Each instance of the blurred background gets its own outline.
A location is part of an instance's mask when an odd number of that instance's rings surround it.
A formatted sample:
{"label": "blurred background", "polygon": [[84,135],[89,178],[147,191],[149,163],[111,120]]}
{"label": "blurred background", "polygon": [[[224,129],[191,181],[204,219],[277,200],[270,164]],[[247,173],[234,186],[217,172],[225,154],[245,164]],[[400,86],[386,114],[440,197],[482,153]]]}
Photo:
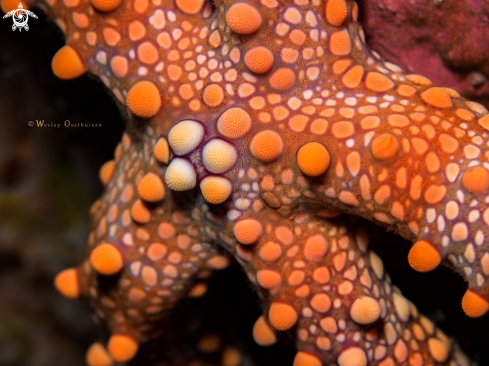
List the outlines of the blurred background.
{"label": "blurred background", "polygon": [[[103,333],[103,328],[96,326],[85,301],[68,301],[55,292],[52,282],[57,272],[80,262],[84,254],[84,244],[88,227],[88,209],[103,191],[98,178],[99,167],[113,156],[113,151],[123,132],[123,123],[115,103],[100,81],[87,76],[71,81],[62,81],[53,76],[50,65],[52,56],[64,43],[63,36],[56,26],[48,21],[42,12],[35,10],[40,18],[31,20],[29,32],[11,32],[11,20],[0,21],[0,366],[22,366],[83,365],[87,347]],[[466,318],[461,309],[460,302],[466,287],[461,278],[446,268],[439,268],[430,274],[417,274],[407,264],[408,243],[380,228],[371,227],[371,246],[381,257],[394,282],[411,301],[449,336],[455,339],[466,353],[481,365],[489,365],[489,315],[477,320]],[[264,349],[253,344],[250,327],[260,314],[258,300],[240,269],[233,266],[212,279],[209,293],[198,302],[200,324],[211,324],[226,335],[226,339],[244,349],[246,365],[291,365],[295,351],[290,347],[279,345]],[[69,128],[29,127],[28,121],[40,120],[62,124],[66,120],[102,124],[102,128]],[[487,102],[481,89],[487,86],[485,81],[477,87],[473,86],[472,96],[483,102]],[[459,70],[450,70],[461,75],[457,80],[465,83],[469,74],[478,71],[465,67]],[[180,315],[185,323],[185,312],[181,310]],[[366,28],[367,39],[372,36]],[[438,78],[424,72],[433,80]]]}

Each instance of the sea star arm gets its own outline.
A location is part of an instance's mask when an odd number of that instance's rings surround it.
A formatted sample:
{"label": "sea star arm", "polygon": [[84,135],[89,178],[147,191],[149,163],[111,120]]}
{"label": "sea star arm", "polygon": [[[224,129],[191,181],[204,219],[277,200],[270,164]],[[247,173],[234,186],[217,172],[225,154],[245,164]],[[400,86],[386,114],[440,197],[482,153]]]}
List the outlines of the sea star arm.
{"label": "sea star arm", "polygon": [[[295,220],[286,219],[268,209],[244,221],[235,233],[240,240],[244,225],[259,235],[255,244],[237,245],[237,256],[264,302],[264,316],[259,318],[254,327],[253,335],[258,343],[266,346],[274,343],[279,338],[295,338],[298,351],[293,365],[317,366],[337,364],[341,366],[352,365],[392,366],[408,363],[412,366],[425,365],[468,365],[468,360],[460,351],[453,349],[446,335],[417,311],[416,307],[401,294],[384,271],[381,259],[373,252],[368,249],[368,233],[353,219],[344,215],[332,220],[312,217],[305,213],[296,216]],[[267,223],[260,229],[260,222]]]}
{"label": "sea star arm", "polygon": [[[115,158],[104,165],[100,172],[101,181],[106,184],[105,194],[92,207],[92,229],[88,238],[88,256],[79,267],[63,271],[57,277],[55,283],[62,294],[70,298],[87,297],[99,318],[107,324],[112,334],[108,342],[109,357],[121,363],[132,358],[141,342],[145,342],[168,330],[161,324],[161,320],[180,299],[187,296],[201,296],[206,290],[205,280],[213,271],[227,267],[229,260],[216,245],[210,245],[218,237],[201,224],[205,217],[219,225],[219,220],[210,212],[195,209],[194,202],[189,206],[189,197],[177,197],[171,200],[164,198],[167,194],[162,178],[157,175],[161,164],[153,155],[144,139],[132,141],[126,133],[115,151]],[[102,357],[103,349],[97,344],[89,349],[88,357]],[[164,153],[156,156],[165,157]]]}

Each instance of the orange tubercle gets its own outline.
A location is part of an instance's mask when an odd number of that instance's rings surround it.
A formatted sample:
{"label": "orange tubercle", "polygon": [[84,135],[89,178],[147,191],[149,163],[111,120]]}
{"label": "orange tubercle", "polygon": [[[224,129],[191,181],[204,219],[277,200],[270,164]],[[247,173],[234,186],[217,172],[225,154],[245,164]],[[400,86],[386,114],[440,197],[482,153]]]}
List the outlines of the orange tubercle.
{"label": "orange tubercle", "polygon": [[87,352],[86,357],[86,362],[88,366],[111,366],[113,363],[112,359],[106,349],[100,343],[96,342],[90,346]]}
{"label": "orange tubercle", "polygon": [[136,354],[138,350],[138,345],[136,341],[131,337],[127,335],[117,334],[111,336],[108,345],[108,349],[110,354],[115,361],[120,362],[126,362],[132,359]]}
{"label": "orange tubercle", "polygon": [[472,290],[468,289],[465,294],[462,300],[462,308],[466,315],[472,318],[477,318],[482,316],[486,314],[489,310],[489,302],[481,296]]}
{"label": "orange tubercle", "polygon": [[259,29],[262,23],[262,17],[258,10],[250,5],[243,3],[238,3],[231,6],[228,11],[226,15],[226,21],[230,28],[235,32],[239,34],[249,34],[253,33]]}
{"label": "orange tubercle", "polygon": [[433,106],[441,109],[453,107],[453,103],[450,96],[447,91],[443,88],[437,87],[432,87],[421,93],[421,98],[427,103]]}
{"label": "orange tubercle", "polygon": [[106,186],[112,177],[115,169],[115,160],[111,160],[102,165],[102,166],[99,172],[99,177],[101,181]]}
{"label": "orange tubercle", "polygon": [[348,14],[347,6],[344,0],[328,0],[326,5],[325,12],[326,19],[331,25],[336,26],[341,26],[344,22]]}
{"label": "orange tubercle", "polygon": [[272,130],[266,130],[258,133],[254,136],[250,144],[250,151],[253,156],[257,159],[264,163],[269,163],[274,161],[282,154],[283,150],[283,143],[282,139],[278,133]]}
{"label": "orange tubercle", "polygon": [[415,270],[419,272],[428,272],[436,268],[441,262],[442,258],[438,250],[430,243],[424,240],[420,240],[412,246],[408,255],[408,261],[411,267]]}
{"label": "orange tubercle", "polygon": [[59,50],[57,52],[53,58],[52,63],[52,69],[54,73],[58,78],[67,80],[76,78],[80,76],[86,72],[86,68],[83,63],[80,57],[73,47],[66,45]]}
{"label": "orange tubercle", "polygon": [[109,12],[115,10],[121,4],[122,0],[91,0],[92,5],[98,10],[104,12]]}
{"label": "orange tubercle", "polygon": [[138,186],[138,191],[140,198],[148,202],[158,202],[162,200],[165,196],[165,188],[163,184],[162,179],[157,175],[153,173],[147,173],[141,180]]}
{"label": "orange tubercle", "polygon": [[237,240],[242,244],[252,244],[256,242],[262,233],[262,226],[257,220],[253,219],[246,219],[238,222],[234,225],[234,234]]}
{"label": "orange tubercle", "polygon": [[80,287],[78,277],[78,271],[74,268],[70,268],[62,271],[56,276],[54,283],[57,290],[65,297],[71,299],[75,299],[80,297]]}
{"label": "orange tubercle", "polygon": [[293,366],[322,366],[322,362],[315,356],[301,351],[296,354],[296,355],[293,362]]}
{"label": "orange tubercle", "polygon": [[277,341],[276,337],[273,331],[270,327],[265,320],[263,316],[260,316],[255,323],[253,329],[253,337],[256,343],[262,346],[268,346],[276,343]]}
{"label": "orange tubercle", "polygon": [[26,1],[18,0],[1,0],[0,3],[1,10],[5,13],[7,13],[13,10],[18,9],[18,4],[21,3],[24,9],[29,9],[29,6],[24,2]]}
{"label": "orange tubercle", "polygon": [[297,156],[297,160],[300,170],[305,174],[311,176],[318,176],[324,173],[328,169],[330,162],[330,155],[327,149],[321,144],[317,142],[311,142],[302,146],[299,150]]}
{"label": "orange tubercle", "polygon": [[274,62],[274,58],[272,52],[268,48],[264,47],[257,47],[252,49],[245,54],[244,61],[249,70],[255,73],[259,73],[260,74],[268,72],[272,67]]}
{"label": "orange tubercle", "polygon": [[297,321],[298,315],[295,309],[290,305],[284,303],[272,302],[269,312],[269,320],[272,326],[276,329],[280,331],[287,330],[294,326]]}
{"label": "orange tubercle", "polygon": [[373,156],[378,160],[383,161],[392,159],[396,155],[400,148],[400,144],[396,137],[389,133],[385,133],[375,137],[372,142],[371,148]]}
{"label": "orange tubercle", "polygon": [[123,265],[123,258],[121,253],[118,248],[114,245],[109,243],[105,243],[98,246],[92,251],[90,258],[90,262],[93,268],[99,273],[103,275],[112,275],[118,272],[122,269]]}
{"label": "orange tubercle", "polygon": [[204,3],[204,0],[176,0],[176,4],[179,9],[183,12],[190,15],[197,14],[201,9]]}
{"label": "orange tubercle", "polygon": [[135,115],[142,118],[150,118],[156,115],[162,105],[160,92],[159,91],[155,84],[149,81],[140,81],[132,86],[127,95],[126,104],[131,112]]}
{"label": "orange tubercle", "polygon": [[239,138],[243,136],[250,130],[252,123],[251,117],[244,109],[235,107],[227,110],[219,117],[217,124],[217,128],[219,132],[224,136],[233,139]]}
{"label": "orange tubercle", "polygon": [[462,184],[465,189],[471,193],[476,194],[481,194],[486,193],[489,189],[489,172],[484,168],[480,166],[476,166],[468,169],[464,174],[462,178]]}

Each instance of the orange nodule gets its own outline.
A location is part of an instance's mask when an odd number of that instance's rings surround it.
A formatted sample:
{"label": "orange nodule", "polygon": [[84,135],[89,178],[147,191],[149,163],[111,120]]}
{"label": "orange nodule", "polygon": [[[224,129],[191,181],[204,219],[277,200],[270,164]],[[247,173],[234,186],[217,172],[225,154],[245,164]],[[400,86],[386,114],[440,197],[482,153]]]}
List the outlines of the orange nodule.
{"label": "orange nodule", "polygon": [[184,13],[192,15],[198,13],[201,9],[204,3],[204,0],[176,0],[176,4],[179,9]]}
{"label": "orange nodule", "polygon": [[427,241],[423,240],[419,240],[412,246],[409,252],[408,257],[408,261],[411,267],[415,270],[419,272],[428,272],[436,268],[441,262],[442,258],[439,252],[432,244]]}
{"label": "orange nodule", "polygon": [[293,362],[293,366],[322,366],[322,363],[320,359],[313,355],[301,351],[296,354],[296,355]]}
{"label": "orange nodule", "polygon": [[203,179],[200,184],[201,191],[204,197],[209,203],[214,204],[218,204],[222,203],[228,199],[232,192],[232,185],[230,181],[224,177],[208,176]]}
{"label": "orange nodule", "polygon": [[447,91],[443,88],[439,87],[432,87],[421,93],[421,98],[428,104],[441,109],[446,108],[453,107],[453,103],[450,96]]}
{"label": "orange nodule", "polygon": [[480,166],[476,166],[468,169],[464,174],[462,178],[462,184],[465,189],[471,193],[476,194],[481,194],[486,193],[489,189],[489,172],[484,168]]}
{"label": "orange nodule", "polygon": [[344,0],[328,0],[326,5],[325,12],[326,20],[332,25],[337,27],[342,25],[348,15],[348,11],[347,6]]}
{"label": "orange nodule", "polygon": [[131,217],[137,222],[142,224],[147,223],[150,221],[151,216],[150,212],[143,203],[140,199],[139,199],[134,202],[134,203],[131,208]]}
{"label": "orange nodule", "polygon": [[389,160],[393,158],[397,153],[400,147],[400,144],[396,137],[389,133],[385,133],[375,137],[372,142],[371,148],[373,156],[378,160],[383,161]]}
{"label": "orange nodule", "polygon": [[73,47],[66,45],[56,52],[52,60],[52,69],[54,73],[58,78],[63,79],[73,79],[78,77],[85,73],[86,69],[80,57]]}
{"label": "orange nodule", "polygon": [[260,316],[255,323],[253,329],[253,337],[256,343],[262,346],[267,346],[275,344],[278,341],[273,331],[270,327],[265,320],[263,316]]}
{"label": "orange nodule", "polygon": [[210,107],[214,107],[219,106],[222,102],[224,98],[224,92],[221,86],[220,86],[216,84],[211,84],[204,89],[203,94],[203,99],[204,103]]}
{"label": "orange nodule", "polygon": [[18,8],[19,3],[22,4],[23,8],[27,10],[29,9],[29,6],[24,2],[26,1],[18,0],[1,0],[0,3],[1,10],[5,13],[7,13]]}
{"label": "orange nodule", "polygon": [[237,240],[242,244],[246,244],[246,245],[255,243],[262,234],[262,226],[257,220],[253,219],[245,219],[237,222],[234,226],[234,234]]}
{"label": "orange nodule", "polygon": [[127,335],[120,334],[112,335],[108,343],[108,349],[110,354],[115,361],[120,362],[126,362],[132,359],[136,354],[138,350],[138,345],[136,341],[131,337]]}
{"label": "orange nodule", "polygon": [[138,186],[138,192],[140,197],[144,200],[148,202],[157,202],[162,200],[165,196],[165,188],[161,179],[159,176],[153,173],[147,173],[141,180]]}
{"label": "orange nodule", "polygon": [[217,128],[219,132],[224,136],[228,138],[235,139],[239,138],[243,136],[250,130],[252,123],[251,117],[245,110],[241,108],[236,107],[226,110],[219,118],[217,124]]}
{"label": "orange nodule", "polygon": [[122,0],[91,0],[92,5],[98,10],[104,12],[109,12],[115,10],[121,4]]}
{"label": "orange nodule", "polygon": [[109,243],[105,243],[98,246],[92,251],[90,258],[90,262],[95,271],[103,275],[112,275],[118,272],[122,269],[123,265],[123,258],[121,253],[118,248],[114,245]]}
{"label": "orange nodule", "polygon": [[103,164],[99,172],[99,177],[101,181],[106,186],[112,177],[115,169],[115,160],[110,160]]}
{"label": "orange nodule", "polygon": [[268,72],[272,67],[274,62],[274,58],[272,52],[268,48],[260,46],[261,47],[256,47],[252,49],[245,54],[244,61],[249,70],[255,73],[259,73],[260,74]]}
{"label": "orange nodule", "polygon": [[71,299],[77,299],[80,295],[80,287],[78,279],[78,274],[76,268],[71,268],[61,271],[56,277],[54,283],[57,290],[65,297]]}
{"label": "orange nodule", "polygon": [[465,294],[462,300],[462,308],[466,315],[472,318],[477,318],[482,316],[486,314],[489,310],[489,302],[481,296],[472,290],[468,289]]}
{"label": "orange nodule", "polygon": [[271,76],[269,80],[270,86],[275,89],[280,91],[284,91],[289,89],[295,84],[296,77],[295,73],[291,69],[284,67],[285,68],[280,68],[275,71]]}
{"label": "orange nodule", "polygon": [[482,117],[478,120],[478,124],[482,127],[487,131],[489,131],[489,114],[486,115]]}
{"label": "orange nodule", "polygon": [[162,163],[167,164],[169,163],[170,155],[170,150],[168,142],[166,138],[162,137],[157,141],[157,142],[154,147],[153,153],[156,159]]}
{"label": "orange nodule", "polygon": [[361,65],[357,65],[353,67],[343,76],[342,81],[344,85],[348,88],[353,89],[357,87],[360,83],[364,73],[364,69]]}
{"label": "orange nodule", "polygon": [[284,331],[289,329],[294,326],[298,319],[298,315],[295,309],[290,305],[283,303],[273,302],[270,307],[269,314],[269,320],[272,326],[276,329],[280,331]]}
{"label": "orange nodule", "polygon": [[226,15],[226,21],[230,28],[235,32],[239,34],[249,34],[253,33],[259,29],[262,23],[262,17],[258,10],[250,5],[243,3],[238,3],[231,6],[228,11]]}
{"label": "orange nodule", "polygon": [[413,74],[409,74],[411,75],[407,75],[406,78],[407,79],[415,84],[420,85],[427,86],[431,86],[432,84],[431,80],[421,75]]}
{"label": "orange nodule", "polygon": [[91,345],[88,350],[86,356],[86,362],[88,366],[112,366],[113,364],[112,359],[106,349],[100,343],[96,342]]}
{"label": "orange nodule", "polygon": [[365,82],[366,87],[371,90],[375,92],[384,92],[393,88],[395,84],[394,84],[392,80],[381,74],[376,72],[369,72],[366,77]]}
{"label": "orange nodule", "polygon": [[269,163],[274,161],[282,154],[283,150],[283,143],[282,139],[278,133],[274,131],[270,130],[266,130],[258,133],[254,136],[250,144],[250,151],[253,156],[260,161],[264,163]]}
{"label": "orange nodule", "polygon": [[126,104],[131,112],[135,115],[142,118],[150,118],[156,115],[162,105],[160,93],[155,84],[149,81],[139,81],[131,87],[127,95]]}
{"label": "orange nodule", "polygon": [[351,39],[348,32],[345,28],[344,30],[333,33],[330,38],[330,50],[334,55],[339,56],[345,56],[351,53],[352,47]]}
{"label": "orange nodule", "polygon": [[304,254],[305,258],[311,261],[321,261],[324,257],[327,251],[327,243],[322,234],[317,234],[319,235],[312,236],[307,239],[304,245]]}
{"label": "orange nodule", "polygon": [[324,173],[328,169],[330,162],[330,155],[327,149],[321,144],[317,142],[311,142],[307,143],[300,148],[297,155],[297,160],[300,170],[305,174],[311,176],[318,176]]}

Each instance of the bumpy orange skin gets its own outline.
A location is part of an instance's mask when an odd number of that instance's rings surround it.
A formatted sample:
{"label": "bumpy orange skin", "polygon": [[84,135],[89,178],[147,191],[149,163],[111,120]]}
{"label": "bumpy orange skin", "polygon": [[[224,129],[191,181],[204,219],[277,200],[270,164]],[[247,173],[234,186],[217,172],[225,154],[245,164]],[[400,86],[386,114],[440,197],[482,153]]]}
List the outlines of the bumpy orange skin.
{"label": "bumpy orange skin", "polygon": [[[99,317],[109,323],[112,333],[106,352],[117,362],[126,362],[135,356],[141,344],[158,334],[157,324],[182,297],[203,295],[205,288],[199,280],[230,264],[229,256],[235,257],[259,292],[265,315],[255,326],[255,339],[262,345],[273,344],[284,331],[297,342],[296,366],[328,365],[357,366],[429,365],[464,365],[463,354],[391,284],[379,257],[368,249],[368,234],[340,212],[360,216],[387,227],[415,243],[408,259],[415,270],[427,271],[444,261],[463,273],[470,286],[461,306],[470,317],[482,316],[487,310],[489,255],[487,192],[489,188],[487,111],[480,105],[463,100],[456,91],[436,86],[420,75],[407,75],[395,65],[385,62],[365,46],[356,5],[350,0],[280,2],[267,0],[201,2],[197,0],[125,0],[112,11],[97,11],[89,0],[44,1],[43,6],[67,34],[68,43],[53,59],[53,69],[60,78],[73,78],[86,71],[98,75],[114,96],[127,121],[127,129],[112,161],[103,166],[99,175],[105,187],[102,199],[92,208],[92,227],[88,240],[87,257],[81,266],[57,278],[57,286],[66,297],[88,296]],[[217,349],[214,337],[198,342],[203,350]],[[104,359],[104,351],[97,347],[89,356]],[[228,351],[226,360],[238,359],[236,352]],[[116,284],[108,291],[105,284],[108,280]]]}

